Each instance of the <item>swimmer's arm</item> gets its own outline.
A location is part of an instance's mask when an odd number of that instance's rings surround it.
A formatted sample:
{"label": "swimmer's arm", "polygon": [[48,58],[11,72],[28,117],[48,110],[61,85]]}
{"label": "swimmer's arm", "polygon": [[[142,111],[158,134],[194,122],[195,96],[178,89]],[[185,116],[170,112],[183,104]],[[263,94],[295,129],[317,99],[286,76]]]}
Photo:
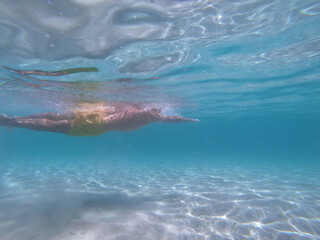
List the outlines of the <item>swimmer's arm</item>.
{"label": "swimmer's arm", "polygon": [[169,122],[167,123],[174,122],[182,122],[186,121],[193,122],[198,122],[201,120],[187,118],[180,116],[176,115],[172,116],[168,116],[161,113],[161,109],[151,109],[147,111],[145,111],[143,112],[145,113],[140,116],[147,119],[145,120],[153,119],[153,121],[162,122]]}
{"label": "swimmer's arm", "polygon": [[108,116],[105,118],[105,122],[107,131],[128,131],[140,128],[143,126],[151,123],[157,121],[157,117],[156,117],[148,111],[124,111]]}
{"label": "swimmer's arm", "polygon": [[168,123],[173,122],[171,123],[176,122],[182,122],[186,121],[193,122],[198,122],[201,120],[197,119],[192,119],[179,116],[168,116],[162,115],[160,121],[163,122],[170,122]]}
{"label": "swimmer's arm", "polygon": [[105,118],[106,128],[110,131],[128,131],[139,128],[145,125],[149,124],[153,122],[181,122],[185,121],[198,122],[198,119],[192,119],[186,118],[179,116],[166,116],[160,113],[160,109],[149,109],[151,110],[131,111],[127,111],[112,115]]}

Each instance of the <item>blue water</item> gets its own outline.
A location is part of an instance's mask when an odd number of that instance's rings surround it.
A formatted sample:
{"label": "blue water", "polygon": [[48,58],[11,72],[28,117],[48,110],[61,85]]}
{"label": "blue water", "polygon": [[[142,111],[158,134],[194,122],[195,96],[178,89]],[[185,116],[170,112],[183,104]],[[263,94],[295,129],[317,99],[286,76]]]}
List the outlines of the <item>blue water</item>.
{"label": "blue water", "polygon": [[23,76],[4,68],[0,68],[0,112],[12,117],[47,112],[69,112],[78,102],[97,101],[120,101],[157,104],[165,109],[165,113],[200,119],[200,122],[171,124],[167,123],[154,123],[130,132],[110,132],[94,137],[74,137],[57,133],[41,132],[18,128],[0,127],[0,240],[99,239],[191,239],[320,239],[320,34],[320,1],[270,1],[260,0],[218,1],[130,0],[124,1],[86,0],[13,1],[0,0],[0,65],[19,70],[57,71],[68,68],[97,67],[99,72],[80,73],[61,76]]}

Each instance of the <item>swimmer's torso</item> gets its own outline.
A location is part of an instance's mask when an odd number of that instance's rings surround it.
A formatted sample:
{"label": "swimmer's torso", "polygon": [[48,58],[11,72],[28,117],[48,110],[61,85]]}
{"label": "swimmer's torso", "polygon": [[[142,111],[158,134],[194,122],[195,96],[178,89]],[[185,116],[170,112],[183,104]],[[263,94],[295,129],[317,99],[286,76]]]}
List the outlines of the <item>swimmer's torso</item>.
{"label": "swimmer's torso", "polygon": [[155,117],[146,110],[145,111],[145,106],[137,104],[121,103],[111,103],[101,102],[99,103],[83,103],[77,106],[73,112],[75,117],[71,124],[68,134],[74,136],[94,136],[99,135],[107,131],[127,131],[138,128],[142,126],[151,122],[155,121]]}
{"label": "swimmer's torso", "polygon": [[69,135],[76,136],[94,136],[99,135],[103,133],[107,130],[106,125],[104,120],[107,112],[113,111],[112,107],[107,107],[105,103],[84,103],[80,105],[73,111],[75,115],[75,119],[73,120],[69,131]]}

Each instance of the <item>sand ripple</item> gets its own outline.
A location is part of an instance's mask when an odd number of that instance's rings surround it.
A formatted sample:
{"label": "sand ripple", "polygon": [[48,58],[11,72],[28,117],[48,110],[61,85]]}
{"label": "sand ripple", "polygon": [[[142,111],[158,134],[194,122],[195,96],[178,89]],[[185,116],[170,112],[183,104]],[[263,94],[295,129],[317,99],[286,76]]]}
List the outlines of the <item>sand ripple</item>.
{"label": "sand ripple", "polygon": [[319,200],[320,192],[318,172],[309,170],[285,170],[273,169],[212,167],[184,168],[177,169],[125,166],[111,167],[106,165],[95,168],[88,166],[65,166],[54,165],[50,166],[35,166],[22,169],[15,167],[1,166],[0,228],[1,234],[0,239],[118,239],[292,239],[320,239],[320,211]]}

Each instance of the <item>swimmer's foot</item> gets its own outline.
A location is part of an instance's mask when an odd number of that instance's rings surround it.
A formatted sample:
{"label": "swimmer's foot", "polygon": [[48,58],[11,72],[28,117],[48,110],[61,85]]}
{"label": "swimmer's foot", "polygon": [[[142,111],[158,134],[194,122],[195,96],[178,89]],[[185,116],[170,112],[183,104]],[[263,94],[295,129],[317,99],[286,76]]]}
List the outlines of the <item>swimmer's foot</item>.
{"label": "swimmer's foot", "polygon": [[9,117],[5,114],[1,114],[0,117],[0,126],[3,126],[9,124],[7,123],[13,119]]}
{"label": "swimmer's foot", "polygon": [[5,114],[1,114],[0,117],[0,119],[8,119],[8,116]]}

